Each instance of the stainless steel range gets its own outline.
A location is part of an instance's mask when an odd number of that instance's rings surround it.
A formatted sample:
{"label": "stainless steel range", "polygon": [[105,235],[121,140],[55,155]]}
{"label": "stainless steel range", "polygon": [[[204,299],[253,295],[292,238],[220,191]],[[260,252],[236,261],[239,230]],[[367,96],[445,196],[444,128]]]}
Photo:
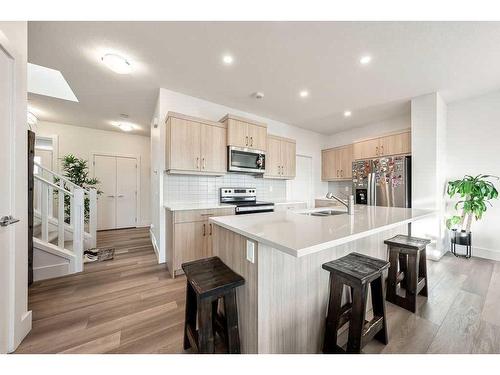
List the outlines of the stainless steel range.
{"label": "stainless steel range", "polygon": [[231,204],[236,205],[235,213],[236,215],[243,214],[270,212],[274,212],[274,203],[257,201],[256,196],[256,188],[220,188],[220,203]]}

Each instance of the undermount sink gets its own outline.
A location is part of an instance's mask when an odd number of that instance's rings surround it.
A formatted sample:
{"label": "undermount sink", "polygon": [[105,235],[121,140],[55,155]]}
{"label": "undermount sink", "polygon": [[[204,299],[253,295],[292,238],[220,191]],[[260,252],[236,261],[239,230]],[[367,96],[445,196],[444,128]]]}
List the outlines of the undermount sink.
{"label": "undermount sink", "polygon": [[323,211],[319,211],[303,213],[304,215],[315,216],[325,217],[327,216],[342,215],[347,213],[342,211],[328,210],[321,210]]}

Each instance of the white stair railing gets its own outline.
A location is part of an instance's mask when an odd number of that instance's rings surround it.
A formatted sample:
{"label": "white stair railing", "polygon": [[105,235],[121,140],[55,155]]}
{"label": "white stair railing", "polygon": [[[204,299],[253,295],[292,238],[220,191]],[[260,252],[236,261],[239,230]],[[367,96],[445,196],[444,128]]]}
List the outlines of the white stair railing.
{"label": "white stair railing", "polygon": [[[83,233],[88,240],[88,244],[90,248],[96,247],[97,223],[97,190],[93,188],[83,188],[75,184],[65,177],[35,162],[35,174],[51,183],[47,188],[49,191],[49,197],[47,207],[47,211],[52,218],[54,218],[54,211],[53,204],[55,200],[54,189],[59,190],[61,188],[72,193],[77,189],[82,189],[84,196],[84,203],[87,197],[89,201],[89,209],[88,232],[83,225]],[[64,207],[64,199],[59,199],[59,193],[57,196],[57,219],[62,218],[63,223],[65,218]],[[38,202],[42,203],[43,188],[41,185],[36,194],[36,198]],[[59,234],[58,246],[62,247],[64,243],[64,235],[60,233]],[[74,197],[70,196],[70,210],[72,213]],[[62,230],[59,226],[59,230],[65,231],[63,226]],[[57,189],[53,185],[58,184]],[[72,216],[70,212],[70,219]]]}
{"label": "white stair railing", "polygon": [[70,191],[65,189],[62,183],[57,185],[43,178],[38,175],[34,175],[37,189],[39,193],[37,193],[38,204],[40,205],[41,233],[41,240],[45,242],[49,242],[49,216],[49,201],[53,199],[53,191],[57,191],[58,209],[58,218],[57,223],[58,231],[58,247],[65,250],[65,224],[64,199],[66,195],[70,197],[71,207],[71,213],[69,225],[72,229],[72,251],[74,254],[74,261],[70,263],[71,272],[81,272],[83,268],[84,234],[84,189],[78,187]]}

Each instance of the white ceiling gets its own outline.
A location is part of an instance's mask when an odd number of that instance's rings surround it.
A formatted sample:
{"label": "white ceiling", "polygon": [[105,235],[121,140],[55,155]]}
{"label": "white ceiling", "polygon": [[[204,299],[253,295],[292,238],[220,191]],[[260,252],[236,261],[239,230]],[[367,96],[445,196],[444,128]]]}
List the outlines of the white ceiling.
{"label": "white ceiling", "polygon": [[[78,103],[30,94],[30,104],[39,110],[39,119],[117,131],[108,121],[118,120],[121,113],[129,114],[129,120],[142,126],[142,134],[148,134],[158,90],[162,87],[326,134],[408,113],[410,98],[438,90],[448,102],[500,88],[500,22],[95,22],[29,22],[29,62],[60,70],[79,99]],[[130,60],[136,70],[131,75],[119,75],[107,69],[99,60],[106,52],[118,52]],[[224,53],[234,55],[234,65],[226,66],[220,61]],[[373,58],[369,66],[360,66],[359,57],[369,53]],[[265,93],[264,100],[256,100],[250,95],[258,90]],[[306,88],[311,94],[305,99],[299,97],[297,92]],[[344,118],[343,111],[352,110],[352,117]]]}

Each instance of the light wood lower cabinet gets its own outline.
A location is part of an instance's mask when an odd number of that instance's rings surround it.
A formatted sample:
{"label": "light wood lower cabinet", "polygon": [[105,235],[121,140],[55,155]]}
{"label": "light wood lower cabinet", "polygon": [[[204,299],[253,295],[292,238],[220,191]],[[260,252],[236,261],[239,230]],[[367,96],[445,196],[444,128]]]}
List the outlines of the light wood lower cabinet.
{"label": "light wood lower cabinet", "polygon": [[266,163],[266,171],[263,178],[292,179],[296,177],[296,141],[292,139],[280,137],[273,135],[268,135],[267,140]]}
{"label": "light wood lower cabinet", "polygon": [[175,211],[167,210],[166,217],[166,243],[167,267],[172,277],[182,273],[182,264],[187,262],[212,256],[212,241],[213,225],[209,222],[208,218],[214,216],[219,216],[234,215],[234,208],[221,208],[219,209],[193,210],[185,210]]}
{"label": "light wood lower cabinet", "polygon": [[322,150],[322,181],[349,180],[352,178],[352,145],[348,145],[330,149]]}
{"label": "light wood lower cabinet", "polygon": [[166,126],[166,167],[167,173],[209,175],[221,175],[226,173],[227,165],[226,128],[224,124],[180,114],[169,112],[167,117]]}

